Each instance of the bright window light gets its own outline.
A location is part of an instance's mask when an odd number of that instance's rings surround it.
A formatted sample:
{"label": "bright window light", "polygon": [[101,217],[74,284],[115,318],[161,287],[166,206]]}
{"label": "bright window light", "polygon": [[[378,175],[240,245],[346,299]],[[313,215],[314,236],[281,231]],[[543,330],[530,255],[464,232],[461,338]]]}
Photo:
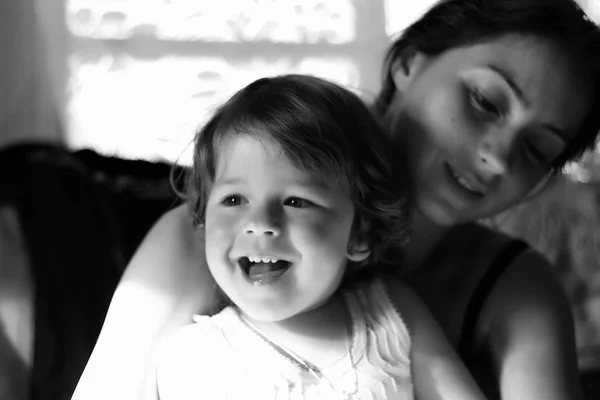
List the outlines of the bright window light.
{"label": "bright window light", "polygon": [[361,60],[370,49],[360,35],[369,36],[369,32],[357,32],[357,2],[350,0],[218,0],[66,0],[66,21],[70,39],[68,62],[69,72],[66,113],[69,144],[76,148],[89,147],[105,153],[134,158],[177,160],[186,164],[190,159],[189,146],[196,128],[206,121],[212,109],[245,85],[260,77],[286,73],[302,73],[320,76],[353,88],[360,88],[362,81]]}

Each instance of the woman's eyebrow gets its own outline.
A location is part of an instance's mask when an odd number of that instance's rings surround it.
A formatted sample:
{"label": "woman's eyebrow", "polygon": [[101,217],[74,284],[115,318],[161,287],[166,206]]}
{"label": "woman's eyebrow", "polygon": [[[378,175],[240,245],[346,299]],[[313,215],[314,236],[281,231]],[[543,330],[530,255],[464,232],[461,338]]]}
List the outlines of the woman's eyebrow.
{"label": "woman's eyebrow", "polygon": [[530,106],[531,103],[515,80],[512,74],[507,71],[499,66],[494,64],[488,64],[487,67],[503,78],[519,100],[527,106]]}
{"label": "woman's eyebrow", "polygon": [[[519,100],[526,106],[530,106],[530,102],[519,85],[517,83],[512,74],[507,71],[499,66],[494,64],[488,64],[487,67],[499,75],[503,78]],[[569,143],[568,142],[569,137],[565,131],[551,124],[544,124],[543,127],[544,128],[552,133],[565,143]]]}

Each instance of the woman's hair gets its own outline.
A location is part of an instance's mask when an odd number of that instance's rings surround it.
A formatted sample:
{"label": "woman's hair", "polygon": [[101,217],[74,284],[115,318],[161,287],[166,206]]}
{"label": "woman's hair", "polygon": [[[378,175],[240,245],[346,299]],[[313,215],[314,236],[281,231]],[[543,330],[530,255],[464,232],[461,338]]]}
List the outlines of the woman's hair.
{"label": "woman's hair", "polygon": [[515,34],[550,39],[564,52],[565,57],[569,57],[586,71],[592,79],[593,102],[592,107],[577,135],[553,165],[552,169],[557,172],[568,162],[577,158],[594,145],[600,128],[600,30],[573,0],[441,0],[417,21],[408,27],[391,46],[385,58],[383,82],[382,88],[374,103],[375,112],[381,117],[389,108],[396,89],[392,79],[392,70],[394,63],[402,57],[408,48],[430,56],[436,56],[454,48],[462,47],[493,40],[505,35]]}
{"label": "woman's hair", "polygon": [[392,162],[386,137],[367,106],[352,92],[330,82],[314,77],[299,75],[287,75],[278,77],[259,79],[238,92],[217,110],[204,127],[197,132],[195,139],[192,170],[188,180],[187,196],[195,222],[201,225],[205,220],[206,204],[215,176],[219,153],[219,144],[227,137],[234,135],[251,135],[272,140],[280,145],[284,154],[298,167],[313,174],[330,174],[337,179],[331,184],[340,184],[348,193],[356,208],[350,246],[359,242],[370,245],[371,255],[366,263],[370,264],[381,261],[384,255],[392,254],[391,248],[397,248],[404,242],[407,224],[407,186],[391,173],[400,172]]}

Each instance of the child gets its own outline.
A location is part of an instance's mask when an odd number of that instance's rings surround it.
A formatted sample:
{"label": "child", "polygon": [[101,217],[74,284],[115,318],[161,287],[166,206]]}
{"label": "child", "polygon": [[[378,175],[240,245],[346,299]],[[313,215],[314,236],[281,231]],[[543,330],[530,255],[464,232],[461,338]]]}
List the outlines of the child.
{"label": "child", "polygon": [[[258,80],[237,93],[221,107],[196,137],[190,196],[192,212],[206,240],[206,257],[213,277],[230,304],[213,317],[197,316],[195,323],[176,332],[161,348],[157,373],[159,395],[162,400],[203,399],[413,399],[416,393],[419,399],[455,398],[468,399],[483,398],[429,314],[412,292],[376,266],[385,265],[404,240],[407,223],[405,190],[387,153],[388,143],[364,104],[355,94],[326,81],[309,76],[290,75]],[[455,389],[455,393],[437,393],[439,383]]]}

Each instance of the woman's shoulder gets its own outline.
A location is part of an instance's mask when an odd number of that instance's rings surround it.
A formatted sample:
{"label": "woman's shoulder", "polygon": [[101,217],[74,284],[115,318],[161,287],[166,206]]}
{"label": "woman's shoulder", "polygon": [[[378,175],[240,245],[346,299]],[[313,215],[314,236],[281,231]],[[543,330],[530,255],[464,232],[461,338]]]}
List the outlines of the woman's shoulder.
{"label": "woman's shoulder", "polygon": [[538,290],[531,289],[543,287],[548,290],[550,286],[559,287],[558,278],[548,258],[528,244],[525,240],[515,237],[481,224],[470,224],[471,235],[478,238],[476,247],[473,251],[479,253],[487,252],[491,255],[487,275],[496,275],[497,282],[491,290],[502,292],[506,290],[510,292],[514,289],[520,288],[533,294]]}
{"label": "woman's shoulder", "polygon": [[522,241],[481,226],[479,231],[488,230],[490,237],[499,238],[504,245],[498,246],[500,250],[495,258],[495,263],[490,266],[486,275],[490,284],[485,285],[485,295],[478,306],[477,331],[478,337],[508,335],[517,343],[525,342],[520,338],[538,337],[538,344],[544,340],[562,342],[566,336],[571,336],[572,324],[572,311],[564,289],[552,264],[544,255]]}
{"label": "woman's shoulder", "polygon": [[473,265],[478,264],[478,268],[482,267],[485,259],[486,266],[481,277],[478,281],[477,289],[484,294],[480,306],[483,315],[498,315],[498,312],[488,312],[496,307],[507,312],[511,309],[523,309],[531,306],[538,308],[555,309],[558,303],[564,303],[564,293],[552,265],[546,257],[523,240],[513,237],[484,225],[476,224],[470,224],[461,229],[469,230],[469,236],[474,239],[464,247],[474,257],[464,256],[467,260],[473,259]]}
{"label": "woman's shoulder", "polygon": [[[547,382],[550,376],[555,377],[556,386],[552,388],[554,398],[576,398],[572,395],[579,391],[575,374],[577,370],[572,309],[563,287],[551,264],[543,255],[529,248],[513,260],[491,290],[482,306],[475,330],[478,342],[484,345],[486,350],[497,356],[495,362],[532,382]],[[543,393],[542,397],[548,398],[548,393]]]}
{"label": "woman's shoulder", "polygon": [[[547,315],[553,319],[557,317],[561,319],[561,315],[566,319],[571,319],[570,308],[564,289],[553,267],[547,258],[537,251],[530,247],[525,247],[521,253],[514,257],[489,293],[483,315],[495,315],[497,320],[501,315],[505,320],[517,315],[525,314],[542,316]],[[497,310],[497,312],[484,312],[487,310]]]}

